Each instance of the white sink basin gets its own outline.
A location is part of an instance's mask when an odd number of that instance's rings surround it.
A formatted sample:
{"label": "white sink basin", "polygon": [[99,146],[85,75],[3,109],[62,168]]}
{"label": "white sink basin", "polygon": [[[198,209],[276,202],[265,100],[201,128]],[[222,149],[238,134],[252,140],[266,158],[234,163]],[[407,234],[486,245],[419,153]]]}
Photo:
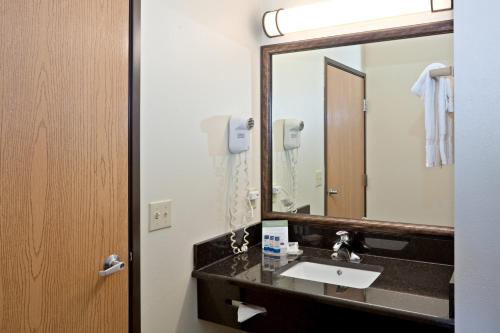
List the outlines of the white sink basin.
{"label": "white sink basin", "polygon": [[[336,265],[335,263],[329,264],[322,264],[304,261],[305,262],[299,262],[280,274],[282,276],[306,280],[335,285],[359,289],[365,289],[371,286],[374,281],[379,277],[382,272],[382,267],[356,264],[342,264]],[[360,268],[351,268],[357,265]],[[343,267],[348,265],[351,267]],[[368,269],[365,267],[371,267]]]}

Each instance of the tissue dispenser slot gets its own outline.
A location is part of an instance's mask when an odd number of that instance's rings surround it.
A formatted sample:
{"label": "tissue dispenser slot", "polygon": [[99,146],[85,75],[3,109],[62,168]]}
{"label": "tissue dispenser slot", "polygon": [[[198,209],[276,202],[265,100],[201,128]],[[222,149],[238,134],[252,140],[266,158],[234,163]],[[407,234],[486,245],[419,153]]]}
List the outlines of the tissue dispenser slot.
{"label": "tissue dispenser slot", "polygon": [[267,310],[266,308],[241,302],[242,301],[233,300],[229,300],[229,299],[225,301],[232,306],[237,308],[238,310],[237,314],[238,318],[238,320],[237,318],[238,323],[242,323],[258,315],[265,315],[267,314]]}

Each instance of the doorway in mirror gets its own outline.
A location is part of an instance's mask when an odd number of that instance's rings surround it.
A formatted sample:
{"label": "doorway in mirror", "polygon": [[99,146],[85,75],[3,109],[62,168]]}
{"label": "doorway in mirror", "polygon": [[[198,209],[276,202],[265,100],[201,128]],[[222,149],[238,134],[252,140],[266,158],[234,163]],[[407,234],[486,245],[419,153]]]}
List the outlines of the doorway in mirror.
{"label": "doorway in mirror", "polygon": [[350,218],[360,219],[366,216],[365,135],[365,74],[341,63],[325,57],[325,64],[325,169],[326,173],[325,192],[325,207],[326,215],[331,217]]}

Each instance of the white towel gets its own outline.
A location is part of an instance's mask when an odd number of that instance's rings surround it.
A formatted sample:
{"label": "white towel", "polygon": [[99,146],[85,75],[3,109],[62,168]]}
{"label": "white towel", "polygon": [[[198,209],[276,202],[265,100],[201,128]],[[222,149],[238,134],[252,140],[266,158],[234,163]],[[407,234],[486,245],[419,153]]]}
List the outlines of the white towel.
{"label": "white towel", "polygon": [[450,77],[442,77],[437,80],[433,79],[430,75],[430,70],[447,67],[444,64],[434,63],[425,68],[411,89],[412,92],[424,100],[425,112],[426,148],[426,166],[431,167],[450,164],[453,164],[454,159],[453,144],[453,114],[454,110],[453,95],[453,84]]}

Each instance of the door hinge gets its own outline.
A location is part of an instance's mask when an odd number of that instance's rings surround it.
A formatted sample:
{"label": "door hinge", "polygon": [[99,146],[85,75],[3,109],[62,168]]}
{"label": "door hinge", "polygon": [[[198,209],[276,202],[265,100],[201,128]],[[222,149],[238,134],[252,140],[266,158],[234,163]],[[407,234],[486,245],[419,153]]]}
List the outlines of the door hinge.
{"label": "door hinge", "polygon": [[364,186],[367,187],[368,185],[368,179],[367,174],[364,174]]}
{"label": "door hinge", "polygon": [[129,253],[129,262],[132,262],[133,260],[133,253],[131,250]]}
{"label": "door hinge", "polygon": [[363,101],[363,112],[367,112],[368,108],[367,106],[367,102],[365,98]]}

